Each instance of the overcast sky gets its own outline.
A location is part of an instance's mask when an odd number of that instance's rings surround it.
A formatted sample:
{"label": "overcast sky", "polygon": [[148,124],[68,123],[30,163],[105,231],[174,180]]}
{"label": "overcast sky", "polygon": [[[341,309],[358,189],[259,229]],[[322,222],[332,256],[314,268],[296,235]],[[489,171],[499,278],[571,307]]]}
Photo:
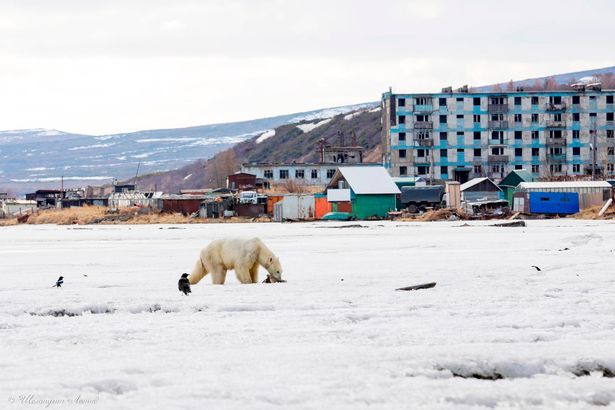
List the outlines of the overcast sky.
{"label": "overcast sky", "polygon": [[389,85],[399,92],[438,91],[442,86],[478,85],[615,65],[615,1],[501,1],[373,0],[167,0],[0,0],[0,129],[52,128],[73,132],[99,134],[243,120],[333,106],[378,100]]}

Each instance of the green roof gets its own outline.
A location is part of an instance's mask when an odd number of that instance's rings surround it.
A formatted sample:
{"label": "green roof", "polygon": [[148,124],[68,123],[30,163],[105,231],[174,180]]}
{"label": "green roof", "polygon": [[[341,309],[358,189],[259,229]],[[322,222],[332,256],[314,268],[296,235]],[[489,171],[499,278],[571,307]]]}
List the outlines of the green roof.
{"label": "green roof", "polygon": [[500,182],[499,186],[501,187],[503,186],[514,187],[518,186],[521,182],[533,182],[534,179],[531,173],[526,170],[522,169],[520,170],[513,170]]}

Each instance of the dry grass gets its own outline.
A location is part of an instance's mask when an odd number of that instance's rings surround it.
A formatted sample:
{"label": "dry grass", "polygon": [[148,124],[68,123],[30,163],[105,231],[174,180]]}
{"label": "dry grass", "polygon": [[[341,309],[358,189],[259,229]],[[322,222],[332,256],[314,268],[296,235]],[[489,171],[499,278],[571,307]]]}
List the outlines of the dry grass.
{"label": "dry grass", "polygon": [[[82,225],[93,224],[182,224],[205,223],[231,223],[264,222],[270,221],[269,217],[255,218],[236,217],[220,219],[211,219],[191,218],[178,213],[173,214],[167,213],[162,213],[156,210],[145,210],[135,207],[122,209],[117,212],[110,212],[106,207],[77,207],[65,209],[55,209],[43,210],[30,216],[27,222],[29,224]],[[8,219],[4,220],[0,220],[0,226],[16,225],[18,223],[16,219]]]}
{"label": "dry grass", "polygon": [[16,218],[7,218],[5,219],[0,219],[0,227],[5,226],[11,226],[19,224]]}
{"label": "dry grass", "polygon": [[573,216],[574,218],[579,219],[615,219],[615,207],[613,206],[609,207],[606,211],[602,217],[597,216],[604,205],[600,205],[581,210],[581,211]]}

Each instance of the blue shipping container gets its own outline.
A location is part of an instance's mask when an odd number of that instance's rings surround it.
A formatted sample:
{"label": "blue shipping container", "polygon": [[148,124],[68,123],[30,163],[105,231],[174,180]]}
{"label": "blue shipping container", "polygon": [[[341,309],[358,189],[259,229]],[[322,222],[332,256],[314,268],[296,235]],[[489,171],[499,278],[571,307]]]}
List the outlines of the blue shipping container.
{"label": "blue shipping container", "polygon": [[530,192],[529,197],[530,213],[549,214],[574,214],[579,212],[579,198],[578,193],[574,192]]}

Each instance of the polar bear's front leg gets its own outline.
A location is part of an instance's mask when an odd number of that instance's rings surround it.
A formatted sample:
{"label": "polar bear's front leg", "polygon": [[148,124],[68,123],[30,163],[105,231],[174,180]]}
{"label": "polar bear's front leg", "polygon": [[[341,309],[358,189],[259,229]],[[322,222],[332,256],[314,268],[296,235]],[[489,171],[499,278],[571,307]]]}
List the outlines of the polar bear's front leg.
{"label": "polar bear's front leg", "polygon": [[238,279],[242,284],[246,284],[253,283],[252,278],[250,274],[250,270],[248,268],[244,267],[237,267],[236,265],[235,269],[236,275]]}
{"label": "polar bear's front leg", "polygon": [[213,269],[212,274],[212,283],[215,285],[223,285],[225,282],[226,275],[227,271],[223,268],[221,267],[217,267]]}
{"label": "polar bear's front leg", "polygon": [[252,282],[253,283],[258,283],[258,277],[259,267],[260,265],[257,261],[250,269],[250,271],[249,271]]}

